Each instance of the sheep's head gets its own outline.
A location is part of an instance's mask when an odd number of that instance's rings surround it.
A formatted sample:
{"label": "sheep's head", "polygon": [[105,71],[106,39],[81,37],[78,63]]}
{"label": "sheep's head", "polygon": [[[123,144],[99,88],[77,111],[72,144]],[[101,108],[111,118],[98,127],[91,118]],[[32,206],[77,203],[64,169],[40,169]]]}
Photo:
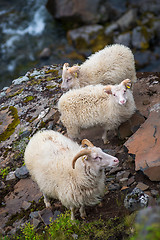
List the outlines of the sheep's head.
{"label": "sheep's head", "polygon": [[101,148],[96,147],[88,140],[86,139],[82,141],[82,146],[86,145],[89,147],[84,149],[83,149],[78,153],[77,153],[72,162],[72,166],[74,170],[75,168],[75,164],[77,160],[77,159],[81,157],[82,161],[88,166],[91,166],[89,167],[98,171],[108,167],[114,167],[118,165],[119,164],[119,160],[117,158],[105,153],[101,150]]}
{"label": "sheep's head", "polygon": [[71,67],[70,68],[68,63],[66,63],[63,65],[62,78],[62,82],[61,87],[62,91],[68,91],[70,89],[78,88],[79,86],[79,82],[78,78],[79,76],[79,71],[80,67],[77,65]]}
{"label": "sheep's head", "polygon": [[131,81],[130,79],[126,79],[124,80],[118,85],[108,85],[104,87],[104,91],[108,94],[110,94],[114,96],[116,101],[117,102],[121,105],[125,105],[128,99],[128,94],[127,94],[129,89],[131,88]]}

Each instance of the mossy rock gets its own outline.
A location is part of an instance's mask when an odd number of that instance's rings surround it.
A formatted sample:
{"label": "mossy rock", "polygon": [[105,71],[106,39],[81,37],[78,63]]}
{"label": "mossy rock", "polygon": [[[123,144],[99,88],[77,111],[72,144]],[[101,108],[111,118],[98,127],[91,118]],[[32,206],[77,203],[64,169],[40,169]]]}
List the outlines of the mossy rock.
{"label": "mossy rock", "polygon": [[24,103],[26,103],[33,100],[35,97],[33,96],[27,96],[24,101]]}
{"label": "mossy rock", "polygon": [[[0,142],[4,141],[10,137],[14,132],[16,127],[20,122],[17,109],[15,108],[16,107],[10,106],[8,112],[9,112],[9,116],[10,114],[13,118],[13,120],[8,126],[4,132],[0,134]],[[1,109],[1,110],[5,110],[3,109],[5,108]]]}

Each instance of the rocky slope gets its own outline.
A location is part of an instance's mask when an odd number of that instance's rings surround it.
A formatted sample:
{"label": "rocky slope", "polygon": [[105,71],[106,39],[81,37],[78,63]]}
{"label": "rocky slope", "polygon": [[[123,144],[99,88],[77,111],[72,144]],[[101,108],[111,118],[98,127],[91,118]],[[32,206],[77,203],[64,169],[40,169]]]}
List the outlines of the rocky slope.
{"label": "rocky slope", "polygon": [[[53,208],[53,212],[46,212],[42,196],[36,184],[30,179],[27,171],[24,166],[23,154],[30,137],[39,129],[52,129],[60,132],[66,135],[66,130],[60,122],[56,104],[62,93],[60,89],[62,65],[52,65],[37,69],[33,69],[24,76],[14,80],[12,85],[8,88],[4,88],[0,93],[0,193],[1,197],[0,202],[0,233],[5,234],[14,234],[25,222],[30,221],[38,228],[41,225],[48,224],[49,217],[56,218],[57,214],[65,210],[58,200],[52,202]],[[123,216],[130,213],[129,206],[124,207],[123,200],[128,192],[137,187],[147,194],[147,200],[146,205],[156,205],[158,197],[160,194],[160,176],[159,172],[160,164],[159,153],[160,125],[160,73],[137,73],[138,80],[134,87],[134,94],[137,110],[133,117],[119,127],[117,136],[111,132],[109,138],[110,142],[108,145],[104,145],[101,139],[101,134],[102,130],[98,127],[81,131],[81,138],[89,138],[96,146],[100,146],[104,151],[116,156],[121,160],[118,168],[106,170],[106,193],[101,205],[91,208],[87,208],[87,220],[91,221],[100,217],[106,219],[117,216]]]}

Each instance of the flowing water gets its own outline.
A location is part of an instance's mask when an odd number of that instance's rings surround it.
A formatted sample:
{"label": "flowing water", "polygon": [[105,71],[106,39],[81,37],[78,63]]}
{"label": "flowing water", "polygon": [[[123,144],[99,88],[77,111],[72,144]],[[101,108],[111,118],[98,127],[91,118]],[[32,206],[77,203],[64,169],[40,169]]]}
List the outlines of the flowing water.
{"label": "flowing water", "polygon": [[45,6],[47,0],[1,0],[0,7],[0,59],[1,63],[0,76],[0,89],[5,86],[9,86],[12,80],[32,68],[39,66],[40,62],[39,57],[39,53],[46,47],[52,47],[52,49],[56,48],[57,44],[65,44],[65,34],[61,26],[57,25],[54,21],[52,17],[47,10]]}

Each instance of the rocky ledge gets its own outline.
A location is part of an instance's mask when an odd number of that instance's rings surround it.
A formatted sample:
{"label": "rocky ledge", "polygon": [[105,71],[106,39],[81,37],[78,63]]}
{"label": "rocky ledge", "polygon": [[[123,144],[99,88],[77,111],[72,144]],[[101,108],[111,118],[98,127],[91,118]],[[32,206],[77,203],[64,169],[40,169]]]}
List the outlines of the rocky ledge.
{"label": "rocky ledge", "polygon": [[[60,132],[66,135],[66,131],[59,119],[59,113],[56,106],[58,100],[62,93],[60,89],[62,65],[52,65],[37,69],[33,69],[24,76],[14,80],[11,86],[3,89],[0,93],[0,192],[1,197],[0,202],[0,233],[5,234],[14,234],[18,228],[28,221],[31,221],[37,228],[39,224],[48,224],[47,218],[57,216],[57,208],[60,212],[64,210],[58,201],[53,204],[56,211],[52,213],[45,212],[42,196],[37,186],[29,177],[24,165],[23,156],[25,148],[31,136],[37,131],[41,129],[52,129]],[[88,138],[97,146],[101,147],[104,151],[117,156],[120,161],[119,167],[106,170],[106,193],[102,202],[103,210],[100,205],[91,210],[88,208],[88,215],[89,219],[99,218],[100,215],[105,218],[124,214],[129,208],[127,201],[120,208],[116,201],[121,195],[126,196],[127,192],[131,192],[135,187],[143,191],[146,198],[145,205],[153,205],[157,204],[157,199],[160,194],[160,148],[159,150],[160,141],[160,73],[137,73],[138,80],[134,87],[134,96],[137,108],[137,111],[131,119],[120,126],[116,136],[111,132],[109,138],[110,142],[107,146],[102,143],[101,136],[102,129],[98,127],[81,131],[81,138]]]}

